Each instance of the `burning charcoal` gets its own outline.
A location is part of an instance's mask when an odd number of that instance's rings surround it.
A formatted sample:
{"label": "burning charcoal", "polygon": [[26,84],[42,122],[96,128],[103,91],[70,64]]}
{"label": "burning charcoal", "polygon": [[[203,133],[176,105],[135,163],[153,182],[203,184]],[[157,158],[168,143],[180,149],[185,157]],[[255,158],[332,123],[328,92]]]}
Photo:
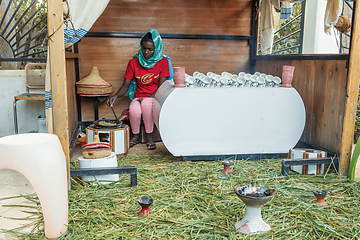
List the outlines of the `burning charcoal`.
{"label": "burning charcoal", "polygon": [[258,197],[258,193],[249,193],[245,195],[248,197],[253,197],[257,198]]}
{"label": "burning charcoal", "polygon": [[276,189],[269,189],[265,190],[265,192],[266,196],[270,196],[274,194],[275,190]]}
{"label": "burning charcoal", "polygon": [[254,187],[252,183],[252,186],[251,184],[242,187],[238,189],[238,194],[248,197],[255,198],[261,198],[273,195],[274,191],[273,189],[269,189],[266,187]]}
{"label": "burning charcoal", "polygon": [[261,197],[265,197],[268,196],[264,193],[258,193],[258,197],[261,198]]}

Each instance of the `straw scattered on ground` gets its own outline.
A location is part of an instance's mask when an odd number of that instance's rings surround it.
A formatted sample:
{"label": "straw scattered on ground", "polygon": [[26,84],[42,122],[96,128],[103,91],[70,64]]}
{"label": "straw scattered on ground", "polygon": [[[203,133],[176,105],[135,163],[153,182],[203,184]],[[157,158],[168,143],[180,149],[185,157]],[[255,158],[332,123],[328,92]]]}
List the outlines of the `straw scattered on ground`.
{"label": "straw scattered on ground", "polygon": [[[168,155],[156,156],[128,157],[119,159],[119,166],[138,166],[138,187],[130,187],[130,175],[120,175],[120,183],[100,186],[83,186],[78,179],[72,181],[74,190],[69,191],[69,220],[68,231],[59,239],[360,239],[360,192],[359,183],[351,181],[329,172],[325,175],[313,176],[306,176],[291,172],[290,178],[286,181],[281,174],[281,160],[233,160],[231,177],[222,175],[223,166],[220,161],[185,162]],[[274,198],[262,206],[262,217],[272,227],[271,231],[257,235],[248,235],[237,232],[234,226],[237,221],[241,220],[245,212],[245,204],[234,194],[233,187],[246,185],[251,182],[277,189]],[[150,207],[150,217],[141,217],[137,215],[141,208],[137,201],[141,196],[149,196],[155,200]],[[37,239],[43,236],[42,216],[35,210],[33,214],[38,217],[33,233],[26,235],[22,235],[22,239]],[[327,206],[315,205],[314,189],[323,189],[329,192],[326,198]],[[76,161],[72,164],[76,168]]]}

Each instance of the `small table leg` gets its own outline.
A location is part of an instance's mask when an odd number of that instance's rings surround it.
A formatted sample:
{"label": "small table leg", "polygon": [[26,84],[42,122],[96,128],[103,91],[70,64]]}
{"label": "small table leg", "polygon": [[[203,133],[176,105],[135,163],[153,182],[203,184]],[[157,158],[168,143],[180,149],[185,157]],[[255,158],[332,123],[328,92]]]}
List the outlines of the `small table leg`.
{"label": "small table leg", "polygon": [[18,128],[17,113],[17,100],[15,99],[13,103],[13,108],[14,122],[15,134],[18,134]]}
{"label": "small table leg", "polygon": [[131,185],[132,187],[137,186],[137,173],[132,173],[130,174],[131,178]]}
{"label": "small table leg", "polygon": [[98,99],[96,98],[94,98],[94,115],[95,121],[99,119],[98,106]]}
{"label": "small table leg", "polygon": [[286,178],[284,179],[288,179],[289,177],[289,166],[284,164],[286,163],[283,161],[282,160],[282,164],[281,171],[282,175]]}

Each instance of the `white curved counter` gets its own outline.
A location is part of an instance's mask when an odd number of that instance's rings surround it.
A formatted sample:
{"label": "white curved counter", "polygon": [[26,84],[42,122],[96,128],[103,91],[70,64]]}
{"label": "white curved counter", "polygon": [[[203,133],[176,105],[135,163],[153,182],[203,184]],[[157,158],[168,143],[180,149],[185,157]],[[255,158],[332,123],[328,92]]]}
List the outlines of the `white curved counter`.
{"label": "white curved counter", "polygon": [[160,111],[159,118],[154,120],[158,126],[163,143],[174,156],[227,155],[275,153],[286,153],[297,144],[302,134],[305,124],[305,108],[301,97],[294,88],[278,88],[262,87],[254,88],[250,87],[240,88],[227,87],[221,88],[174,88],[167,82],[161,86],[156,97],[159,103],[154,111]]}

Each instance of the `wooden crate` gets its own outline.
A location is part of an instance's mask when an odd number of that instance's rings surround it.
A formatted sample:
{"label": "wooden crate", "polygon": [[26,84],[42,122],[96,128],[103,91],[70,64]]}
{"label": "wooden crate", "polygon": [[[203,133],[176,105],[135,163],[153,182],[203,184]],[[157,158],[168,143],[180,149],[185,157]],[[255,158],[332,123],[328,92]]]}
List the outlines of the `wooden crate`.
{"label": "wooden crate", "polygon": [[[316,158],[322,158],[327,157],[327,152],[319,150],[300,148],[296,148],[294,149],[290,149],[288,158],[291,159],[297,159]],[[290,170],[297,172],[304,175],[308,175],[312,174],[317,175],[323,174],[325,173],[327,168],[327,164],[318,164],[316,165],[306,165],[290,166]]]}

